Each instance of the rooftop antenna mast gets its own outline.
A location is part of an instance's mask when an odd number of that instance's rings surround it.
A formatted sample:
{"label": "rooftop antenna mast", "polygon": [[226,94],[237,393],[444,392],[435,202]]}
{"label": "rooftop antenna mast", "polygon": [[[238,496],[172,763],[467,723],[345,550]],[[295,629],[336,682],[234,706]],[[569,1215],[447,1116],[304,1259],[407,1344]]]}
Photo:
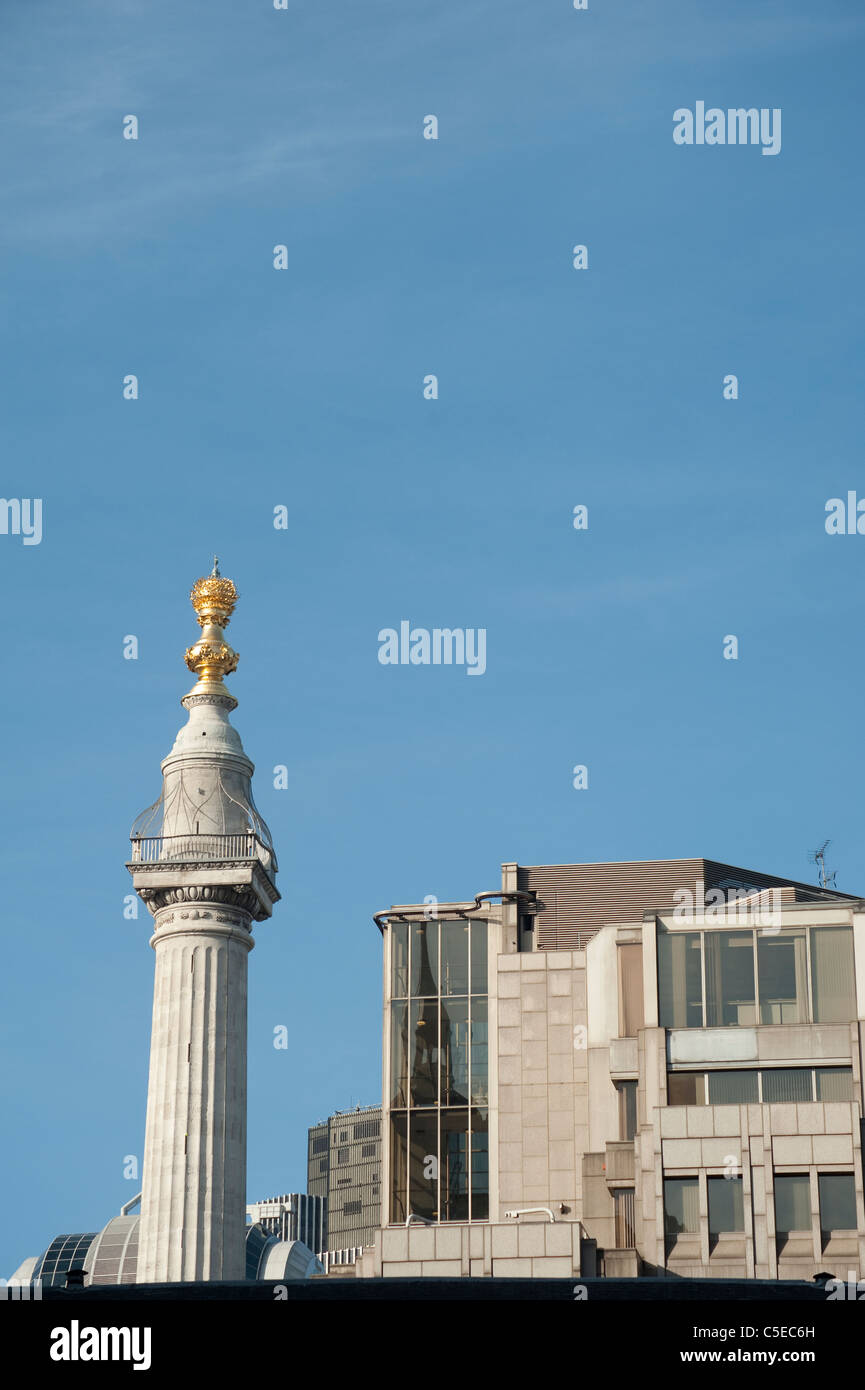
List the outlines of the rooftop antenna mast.
{"label": "rooftop antenna mast", "polygon": [[827,875],[825,861],[825,852],[832,840],[826,839],[820,847],[809,855],[809,861],[818,866],[818,882],[822,888],[835,888],[836,870]]}

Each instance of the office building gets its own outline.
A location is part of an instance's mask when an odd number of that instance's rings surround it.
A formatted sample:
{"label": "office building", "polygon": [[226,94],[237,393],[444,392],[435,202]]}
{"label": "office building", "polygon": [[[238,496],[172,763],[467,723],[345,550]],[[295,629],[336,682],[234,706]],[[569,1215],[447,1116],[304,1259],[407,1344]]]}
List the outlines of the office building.
{"label": "office building", "polygon": [[282,1241],[300,1241],[312,1251],[318,1253],[325,1249],[326,1201],[324,1197],[292,1192],[246,1206],[247,1218],[250,1223],[259,1225],[266,1234]]}
{"label": "office building", "polygon": [[376,917],[384,939],[384,1090],[381,1230],[356,1267],[363,1276],[591,1276],[809,1279],[822,1270],[842,1279],[865,1266],[861,1146],[863,1021],[865,1017],[865,902],[858,897],[702,859],[503,868],[501,888],[431,910],[428,902],[394,907]]}
{"label": "office building", "polygon": [[352,1251],[371,1244],[381,1219],[381,1106],[338,1112],[309,1129],[308,1141],[308,1192],[326,1200],[326,1233],[324,1249],[329,1252]]}

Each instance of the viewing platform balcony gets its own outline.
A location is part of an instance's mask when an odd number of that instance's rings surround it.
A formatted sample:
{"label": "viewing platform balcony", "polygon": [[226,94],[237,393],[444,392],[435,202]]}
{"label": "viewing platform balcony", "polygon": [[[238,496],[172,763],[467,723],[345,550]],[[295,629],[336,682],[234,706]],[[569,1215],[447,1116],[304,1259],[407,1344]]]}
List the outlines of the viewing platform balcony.
{"label": "viewing platform balcony", "polygon": [[228,834],[213,833],[132,837],[132,866],[158,863],[195,864],[207,861],[235,862],[255,859],[272,878],[276,871],[275,854],[253,831]]}
{"label": "viewing platform balcony", "polygon": [[181,891],[191,902],[196,898],[195,889],[205,889],[205,900],[234,902],[252,912],[257,921],[270,916],[273,904],[280,898],[275,882],[277,863],[274,851],[254,830],[227,833],[190,833],[175,835],[131,835],[132,852],[127,867],[132,875],[133,887],[149,903],[175,901],[170,895]]}

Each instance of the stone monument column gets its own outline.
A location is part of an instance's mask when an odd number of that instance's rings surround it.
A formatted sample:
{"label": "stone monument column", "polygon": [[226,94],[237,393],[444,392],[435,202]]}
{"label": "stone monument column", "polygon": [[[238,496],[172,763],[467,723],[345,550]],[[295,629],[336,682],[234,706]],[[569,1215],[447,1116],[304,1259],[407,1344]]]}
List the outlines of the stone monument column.
{"label": "stone monument column", "polygon": [[154,918],[155,977],[137,1276],[138,1283],[245,1278],[247,973],[253,923],[269,917],[279,894],[275,886],[276,862],[269,830],[255,809],[250,786],[254,769],[228,716],[237,704],[223,682],[239,659],[223,637],[238,597],[232,581],[220,576],[216,560],[212,574],[195,582],[190,597],[202,630],[199,640],[186,651],[186,663],[199,679],[182,701],[190,716],[162,764],[163,790],[159,800],[136,820],[132,835],[132,883]]}

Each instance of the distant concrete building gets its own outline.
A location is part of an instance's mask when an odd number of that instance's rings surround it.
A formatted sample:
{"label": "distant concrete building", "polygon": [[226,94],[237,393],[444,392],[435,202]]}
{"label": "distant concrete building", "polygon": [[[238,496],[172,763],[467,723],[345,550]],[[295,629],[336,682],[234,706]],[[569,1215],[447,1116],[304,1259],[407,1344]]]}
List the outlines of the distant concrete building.
{"label": "distant concrete building", "polygon": [[861,1132],[865,979],[865,899],[701,859],[671,861],[526,867],[504,864],[501,888],[469,901],[439,904],[433,921],[428,902],[394,907],[376,916],[384,938],[384,1129],[381,1230],[356,1267],[360,1276],[617,1276],[807,1279],[824,1270],[841,1279],[865,1267]]}
{"label": "distant concrete building", "polygon": [[351,1250],[371,1244],[381,1219],[381,1106],[375,1106],[340,1112],[310,1128],[308,1139],[308,1192],[326,1201],[325,1236],[324,1250],[331,1252]]}
{"label": "distant concrete building", "polygon": [[325,1247],[325,1228],[326,1198],[300,1193],[291,1193],[268,1199],[247,1206],[247,1217],[251,1224],[258,1224],[269,1235],[284,1241],[300,1241],[315,1253],[321,1252]]}

